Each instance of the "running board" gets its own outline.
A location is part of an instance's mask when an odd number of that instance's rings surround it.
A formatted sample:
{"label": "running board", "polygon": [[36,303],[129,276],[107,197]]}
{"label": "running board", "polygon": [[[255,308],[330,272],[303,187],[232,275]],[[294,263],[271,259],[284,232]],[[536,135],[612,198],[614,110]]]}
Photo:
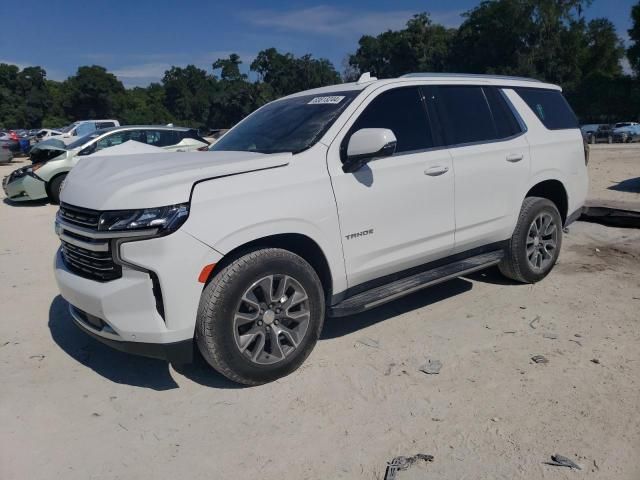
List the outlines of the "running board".
{"label": "running board", "polygon": [[402,297],[427,287],[431,286],[495,265],[500,262],[504,255],[503,249],[471,257],[425,271],[363,292],[348,298],[330,308],[329,315],[333,317],[338,317],[356,314]]}

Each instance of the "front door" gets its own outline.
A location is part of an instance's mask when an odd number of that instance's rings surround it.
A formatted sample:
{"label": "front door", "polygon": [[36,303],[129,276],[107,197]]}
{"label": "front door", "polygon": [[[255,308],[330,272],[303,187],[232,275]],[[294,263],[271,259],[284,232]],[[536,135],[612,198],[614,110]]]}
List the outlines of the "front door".
{"label": "front door", "polygon": [[[337,204],[348,282],[350,287],[443,257],[452,251],[454,239],[454,180],[451,155],[446,148],[438,148],[433,135],[421,90],[417,87],[387,88],[372,94],[359,108],[328,150],[328,164]],[[387,128],[393,131],[397,139],[396,153],[389,157],[374,159],[355,173],[346,173],[342,170],[341,149],[345,149],[351,134],[363,128]]]}

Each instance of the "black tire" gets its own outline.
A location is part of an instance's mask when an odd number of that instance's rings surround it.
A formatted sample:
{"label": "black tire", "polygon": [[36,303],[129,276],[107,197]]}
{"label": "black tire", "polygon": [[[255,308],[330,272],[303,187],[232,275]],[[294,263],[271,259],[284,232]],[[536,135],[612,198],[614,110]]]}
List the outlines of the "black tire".
{"label": "black tire", "polygon": [[66,174],[55,176],[52,180],[48,185],[48,193],[50,200],[52,204],[60,204],[60,196],[62,184],[66,178]]}
{"label": "black tire", "polygon": [[[234,260],[217,273],[203,291],[198,310],[196,329],[196,340],[202,355],[213,368],[232,381],[247,385],[257,385],[269,382],[288,375],[300,367],[314,347],[319,337],[323,324],[325,312],[325,302],[323,289],[317,273],[304,259],[286,250],[274,248],[267,248],[251,251]],[[241,303],[242,295],[256,282],[267,275],[286,275],[294,279],[305,291],[308,298],[309,322],[303,337],[292,351],[279,362],[267,365],[255,363],[242,353],[236,341],[234,330],[234,317]]]}
{"label": "black tire", "polygon": [[[534,283],[540,281],[549,274],[556,262],[561,248],[562,240],[562,220],[557,208],[554,203],[547,199],[538,197],[529,197],[524,200],[516,227],[506,249],[504,258],[499,265],[499,269],[504,276],[516,281],[526,283]],[[534,220],[542,213],[550,214],[556,227],[557,232],[556,247],[553,252],[551,261],[547,266],[539,271],[534,270],[527,257],[527,240],[528,234]]]}

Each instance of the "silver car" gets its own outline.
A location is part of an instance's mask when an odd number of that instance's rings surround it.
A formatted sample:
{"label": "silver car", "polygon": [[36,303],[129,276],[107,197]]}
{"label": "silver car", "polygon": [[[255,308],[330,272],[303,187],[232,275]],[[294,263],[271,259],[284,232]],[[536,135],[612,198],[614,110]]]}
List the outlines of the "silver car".
{"label": "silver car", "polygon": [[10,148],[10,147],[9,143],[4,141],[0,141],[0,163],[7,163],[11,162],[13,158],[13,154]]}

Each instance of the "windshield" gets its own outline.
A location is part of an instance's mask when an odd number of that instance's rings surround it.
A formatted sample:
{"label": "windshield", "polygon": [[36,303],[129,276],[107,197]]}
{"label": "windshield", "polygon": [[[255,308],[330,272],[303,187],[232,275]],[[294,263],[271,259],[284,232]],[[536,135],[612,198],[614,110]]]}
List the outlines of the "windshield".
{"label": "windshield", "polygon": [[84,146],[87,143],[101,135],[101,133],[95,132],[84,136],[73,142],[68,145],[67,144],[67,149],[71,150],[72,149]]}
{"label": "windshield", "polygon": [[330,95],[306,95],[272,102],[264,106],[226,134],[211,147],[210,151],[246,151],[264,153],[290,152],[295,153],[305,150],[315,144],[342,112],[361,91],[345,91],[343,92],[334,92]]}

